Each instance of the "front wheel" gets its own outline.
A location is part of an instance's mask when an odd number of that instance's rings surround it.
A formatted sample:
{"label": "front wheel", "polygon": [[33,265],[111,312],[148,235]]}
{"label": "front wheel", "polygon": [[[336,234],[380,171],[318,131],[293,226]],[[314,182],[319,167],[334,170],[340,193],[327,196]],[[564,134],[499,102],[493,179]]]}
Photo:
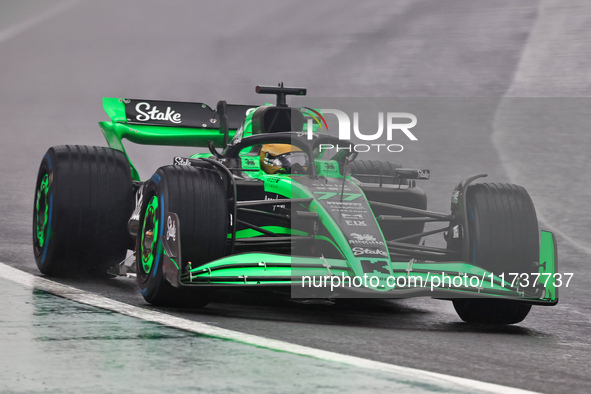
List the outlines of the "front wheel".
{"label": "front wheel", "polygon": [[[512,273],[525,273],[529,275],[538,271],[537,262],[539,258],[539,229],[534,205],[526,190],[520,186],[509,184],[485,183],[468,186],[467,193],[467,204],[468,224],[471,240],[469,260],[472,264],[483,268],[497,275],[504,272],[506,279]],[[475,299],[453,299],[454,307],[461,319],[471,323],[500,324],[514,324],[523,321],[531,309],[531,304],[518,301],[499,299]],[[525,292],[535,292],[534,288],[525,288]]]}
{"label": "front wheel", "polygon": [[197,289],[190,287],[173,287],[163,275],[163,249],[161,237],[166,236],[164,218],[166,212],[174,212],[179,216],[182,261],[177,262],[182,271],[189,264],[194,268],[225,255],[229,219],[225,186],[218,173],[208,169],[185,166],[166,166],[158,169],[146,186],[143,200],[136,246],[137,281],[141,293],[145,300],[153,305],[203,307],[208,303],[212,293],[206,289]]}

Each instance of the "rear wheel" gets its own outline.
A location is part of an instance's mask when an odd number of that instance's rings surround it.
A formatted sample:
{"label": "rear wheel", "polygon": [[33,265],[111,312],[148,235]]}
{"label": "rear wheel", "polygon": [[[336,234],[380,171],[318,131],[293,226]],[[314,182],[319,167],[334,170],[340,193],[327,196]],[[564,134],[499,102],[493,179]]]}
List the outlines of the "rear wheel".
{"label": "rear wheel", "polygon": [[187,166],[166,166],[158,169],[146,186],[140,218],[136,249],[137,278],[140,291],[146,301],[154,305],[204,307],[209,301],[212,293],[205,289],[197,289],[189,287],[176,288],[170,284],[163,274],[163,247],[160,241],[165,229],[164,216],[166,212],[174,212],[179,216],[182,261],[178,262],[182,271],[189,261],[194,268],[225,255],[229,219],[225,186],[218,173],[212,170]]}
{"label": "rear wheel", "polygon": [[[534,205],[529,195],[523,187],[509,184],[485,183],[469,186],[467,193],[467,204],[468,224],[472,243],[469,258],[471,263],[497,275],[503,273],[507,279],[510,273],[525,273],[530,274],[538,271],[537,263],[539,256],[539,230]],[[517,301],[497,299],[457,299],[453,301],[454,307],[462,320],[472,323],[501,324],[512,324],[520,322],[528,315],[532,305]],[[535,288],[531,287],[524,291],[534,292]]]}
{"label": "rear wheel", "polygon": [[124,153],[105,147],[67,145],[50,148],[44,156],[39,169],[36,185],[33,220],[33,241],[35,260],[40,271],[47,275],[59,275],[64,276],[84,274],[93,276],[106,277],[108,268],[124,259],[128,248],[132,242],[127,230],[127,221],[130,217],[134,202],[130,166]]}

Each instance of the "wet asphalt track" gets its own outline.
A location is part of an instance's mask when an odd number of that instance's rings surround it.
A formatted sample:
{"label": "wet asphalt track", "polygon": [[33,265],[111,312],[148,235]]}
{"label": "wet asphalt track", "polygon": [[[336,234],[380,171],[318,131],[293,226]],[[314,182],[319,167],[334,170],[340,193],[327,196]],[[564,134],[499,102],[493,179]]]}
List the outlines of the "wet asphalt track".
{"label": "wet asphalt track", "polygon": [[[246,344],[198,334],[127,316],[62,298],[38,289],[34,289],[0,278],[1,313],[0,340],[0,387],[2,392],[105,393],[137,392],[146,393],[179,392],[241,393],[246,392],[269,392],[298,393],[311,391],[328,393],[389,391],[421,393],[470,393],[475,391],[439,379],[421,380],[405,375],[367,369]],[[283,377],[279,386],[277,376]]]}
{"label": "wet asphalt track", "polygon": [[[34,183],[38,163],[48,146],[65,143],[104,144],[96,122],[104,119],[100,97],[132,97],[200,101],[214,105],[220,98],[231,102],[262,103],[253,91],[256,84],[271,84],[281,80],[292,86],[306,86],[315,97],[377,96],[381,97],[484,96],[499,103],[495,118],[478,129],[448,128],[422,136],[420,148],[394,159],[409,166],[432,167],[432,178],[426,186],[431,209],[447,210],[451,189],[462,177],[486,171],[493,180],[518,182],[529,189],[545,226],[558,230],[560,270],[576,274],[569,288],[562,291],[560,304],[553,308],[536,307],[523,323],[507,328],[471,327],[460,322],[449,302],[424,299],[326,307],[306,307],[262,297],[225,294],[220,301],[199,312],[174,310],[169,313],[230,329],[381,361],[544,392],[588,392],[591,388],[587,369],[590,361],[588,288],[589,238],[589,162],[585,150],[591,143],[583,120],[568,128],[553,128],[516,115],[499,96],[589,96],[591,85],[589,74],[591,55],[584,44],[590,37],[591,7],[581,2],[562,2],[562,6],[541,2],[485,2],[451,1],[342,2],[147,2],[83,1],[11,36],[0,35],[0,117],[2,124],[0,151],[0,213],[0,261],[35,274],[30,243],[30,221]],[[69,282],[76,286],[136,305],[145,305],[131,280],[118,279],[100,283]],[[143,177],[168,160],[177,150],[141,147],[130,152]]]}

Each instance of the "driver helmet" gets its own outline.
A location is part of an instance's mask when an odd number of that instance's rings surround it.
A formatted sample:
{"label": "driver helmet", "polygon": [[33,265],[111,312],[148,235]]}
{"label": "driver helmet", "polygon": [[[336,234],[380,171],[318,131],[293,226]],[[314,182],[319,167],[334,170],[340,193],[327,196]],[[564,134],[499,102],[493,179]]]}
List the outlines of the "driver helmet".
{"label": "driver helmet", "polygon": [[261,169],[268,174],[299,174],[307,172],[308,160],[306,153],[297,147],[290,144],[267,144],[262,146],[260,153]]}

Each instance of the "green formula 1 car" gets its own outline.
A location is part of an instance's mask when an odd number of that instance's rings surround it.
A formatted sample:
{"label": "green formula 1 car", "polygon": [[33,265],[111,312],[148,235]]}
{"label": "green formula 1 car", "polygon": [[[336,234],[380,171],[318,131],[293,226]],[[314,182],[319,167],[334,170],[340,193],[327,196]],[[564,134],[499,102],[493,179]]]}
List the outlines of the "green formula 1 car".
{"label": "green formula 1 car", "polygon": [[[277,105],[249,106],[218,103],[216,111],[204,104],[109,98],[102,101],[112,121],[99,123],[110,147],[52,146],[42,159],[36,185],[33,225],[33,243],[37,267],[46,275],[83,275],[101,277],[134,273],[144,300],[156,305],[205,306],[219,289],[274,290],[302,299],[350,297],[400,298],[422,296],[451,300],[460,317],[467,322],[510,324],[524,320],[533,305],[556,305],[560,278],[556,270],[556,243],[552,233],[539,230],[534,206],[527,192],[519,185],[472,182],[486,175],[477,175],[463,181],[453,190],[450,213],[427,211],[425,194],[415,183],[429,178],[429,170],[403,168],[387,162],[356,160],[354,149],[341,149],[332,156],[322,146],[350,147],[350,142],[311,129],[307,109],[286,106],[286,95],[305,95],[306,89],[279,87],[257,87],[257,93],[277,95]],[[173,158],[173,164],[157,169],[150,179],[141,181],[123,146],[123,138],[141,144],[207,147],[210,152]],[[427,246],[424,238],[443,234],[447,247]],[[424,227],[427,222],[443,223],[428,232]]]}

